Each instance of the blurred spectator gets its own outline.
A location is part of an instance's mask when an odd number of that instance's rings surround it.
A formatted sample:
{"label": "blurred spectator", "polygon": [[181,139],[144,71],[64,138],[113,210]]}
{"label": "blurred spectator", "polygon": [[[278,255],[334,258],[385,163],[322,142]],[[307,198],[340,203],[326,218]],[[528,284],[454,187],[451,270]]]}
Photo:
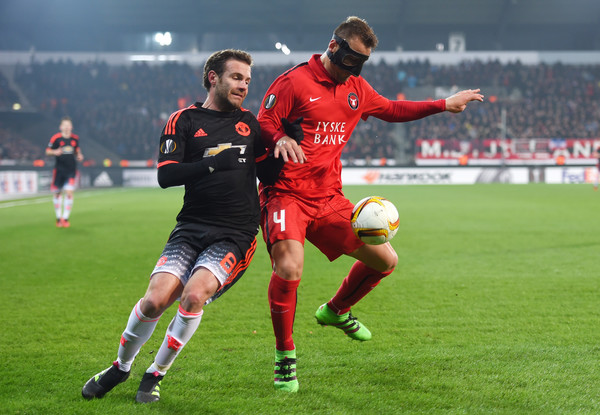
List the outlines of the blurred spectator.
{"label": "blurred spectator", "polygon": [[[392,65],[382,62],[364,66],[364,75],[378,92],[389,98],[407,96],[418,87],[460,88],[481,87],[483,93],[488,94],[485,87],[504,92],[493,99],[474,107],[457,117],[453,114],[445,113],[402,125],[409,143],[419,138],[434,138],[455,140],[456,146],[468,146],[470,141],[486,138],[499,138],[502,108],[507,112],[507,138],[591,138],[600,136],[600,65],[568,65],[558,64],[523,65],[519,62],[502,64],[498,61],[466,61],[456,65],[433,65],[427,61],[409,61]],[[180,63],[153,65],[139,63],[126,66],[110,66],[104,62],[74,63],[67,60],[34,64],[16,67],[16,80],[34,106],[58,119],[67,114],[76,119],[81,133],[125,159],[147,160],[156,158],[156,143],[168,115],[175,106],[184,107],[205,99],[205,95],[195,96],[196,91],[203,91],[200,68]],[[343,153],[344,159],[393,158],[397,149],[395,125],[371,119],[359,124]],[[264,92],[276,76],[287,68],[280,66],[255,66],[252,72],[252,87],[245,103],[246,108],[257,114]],[[6,131],[0,134],[0,144],[6,158],[9,151],[24,152],[19,146],[7,144]],[[8,93],[5,79],[0,76],[0,106]],[[410,100],[434,98],[412,94]]]}
{"label": "blurred spectator", "polygon": [[18,102],[18,95],[10,88],[9,83],[4,74],[0,70],[0,110],[4,110],[4,111],[12,109],[14,103]]}
{"label": "blurred spectator", "polygon": [[30,161],[44,158],[44,148],[34,144],[28,140],[22,137],[13,131],[6,127],[0,122],[0,161],[5,160],[26,161]]}

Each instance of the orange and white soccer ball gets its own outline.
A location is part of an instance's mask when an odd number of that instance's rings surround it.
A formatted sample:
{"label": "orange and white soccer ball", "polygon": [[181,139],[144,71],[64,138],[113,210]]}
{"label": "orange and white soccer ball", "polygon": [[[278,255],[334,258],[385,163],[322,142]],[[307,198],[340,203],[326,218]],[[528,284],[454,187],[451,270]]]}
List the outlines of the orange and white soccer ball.
{"label": "orange and white soccer ball", "polygon": [[383,197],[375,196],[369,196],[359,201],[354,207],[351,218],[351,225],[356,236],[362,241],[367,244],[378,245],[389,241],[396,235],[399,225],[399,215],[397,210],[393,203]]}

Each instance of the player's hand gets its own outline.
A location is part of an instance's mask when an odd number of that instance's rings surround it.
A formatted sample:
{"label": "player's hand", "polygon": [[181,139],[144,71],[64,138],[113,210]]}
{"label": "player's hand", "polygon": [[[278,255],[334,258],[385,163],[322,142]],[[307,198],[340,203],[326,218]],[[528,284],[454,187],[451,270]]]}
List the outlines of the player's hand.
{"label": "player's hand", "polygon": [[239,148],[229,148],[220,152],[216,155],[210,158],[211,163],[210,164],[214,171],[223,170],[230,170],[243,168],[246,164],[246,158],[240,157],[240,152]]}
{"label": "player's hand", "polygon": [[304,133],[301,124],[302,120],[303,122],[303,117],[298,117],[294,122],[290,122],[287,118],[281,118],[282,124],[284,128],[285,133],[290,137],[294,139],[299,145],[304,138]]}
{"label": "player's hand", "polygon": [[300,123],[303,121],[303,117],[300,117],[294,121],[290,123],[286,118],[282,118],[282,124],[287,135],[279,139],[276,143],[273,154],[275,158],[279,158],[281,156],[284,162],[292,161],[295,163],[303,163],[306,161],[306,157],[299,143],[304,139],[304,134]]}
{"label": "player's hand", "polygon": [[55,156],[59,156],[63,154],[63,152],[61,148],[58,148],[54,150],[54,154]]}
{"label": "player's hand", "polygon": [[476,89],[472,90],[466,90],[460,91],[451,96],[446,99],[446,111],[454,113],[458,113],[464,111],[466,108],[468,103],[472,101],[478,101],[483,102],[484,96],[479,93],[481,89]]}

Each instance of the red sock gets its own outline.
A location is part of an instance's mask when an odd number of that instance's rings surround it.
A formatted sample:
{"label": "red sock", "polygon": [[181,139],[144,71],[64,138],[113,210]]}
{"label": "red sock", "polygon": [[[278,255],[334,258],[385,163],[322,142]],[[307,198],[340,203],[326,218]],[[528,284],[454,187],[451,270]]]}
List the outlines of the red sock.
{"label": "red sock", "polygon": [[340,315],[350,311],[350,308],[371,291],[385,277],[394,271],[380,272],[368,267],[360,261],[356,261],[352,267],[348,275],[344,280],[334,297],[328,302],[328,306],[334,311]]}
{"label": "red sock", "polygon": [[284,280],[273,272],[271,278],[268,290],[268,295],[274,332],[276,340],[276,348],[281,351],[296,349],[292,338],[297,298],[297,289],[301,280],[292,281]]}

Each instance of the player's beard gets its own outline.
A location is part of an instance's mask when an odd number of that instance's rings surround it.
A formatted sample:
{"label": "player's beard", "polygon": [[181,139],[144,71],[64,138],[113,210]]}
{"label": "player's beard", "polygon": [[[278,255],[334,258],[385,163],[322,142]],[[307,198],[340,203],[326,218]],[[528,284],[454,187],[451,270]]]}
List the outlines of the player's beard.
{"label": "player's beard", "polygon": [[226,84],[218,82],[215,88],[215,93],[214,100],[220,110],[224,112],[230,112],[241,108],[242,101],[240,102],[236,101],[232,101],[229,97],[231,93],[232,89]]}

